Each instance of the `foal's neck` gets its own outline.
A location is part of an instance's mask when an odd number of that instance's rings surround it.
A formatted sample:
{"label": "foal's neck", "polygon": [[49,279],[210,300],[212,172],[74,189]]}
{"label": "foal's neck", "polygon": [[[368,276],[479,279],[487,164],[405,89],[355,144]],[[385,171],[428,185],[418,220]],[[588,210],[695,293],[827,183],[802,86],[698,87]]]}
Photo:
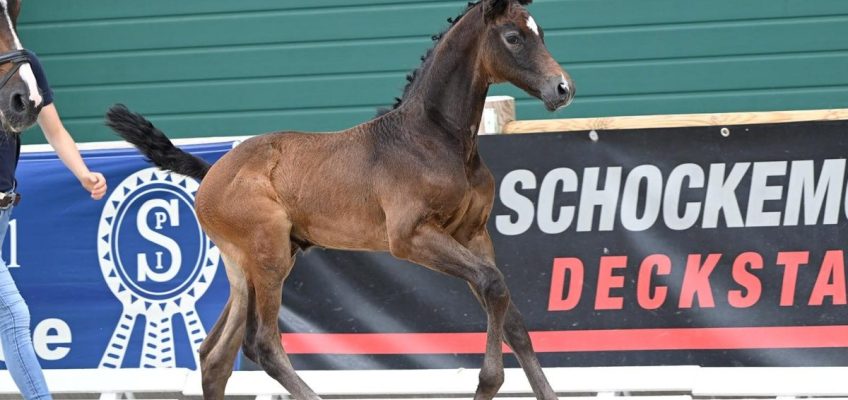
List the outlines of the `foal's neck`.
{"label": "foal's neck", "polygon": [[489,78],[479,65],[480,46],[486,29],[479,7],[470,11],[457,24],[446,33],[433,51],[431,58],[419,76],[412,100],[423,108],[425,118],[436,124],[443,130],[463,143],[465,152],[476,151],[476,135],[481,119],[489,84]]}

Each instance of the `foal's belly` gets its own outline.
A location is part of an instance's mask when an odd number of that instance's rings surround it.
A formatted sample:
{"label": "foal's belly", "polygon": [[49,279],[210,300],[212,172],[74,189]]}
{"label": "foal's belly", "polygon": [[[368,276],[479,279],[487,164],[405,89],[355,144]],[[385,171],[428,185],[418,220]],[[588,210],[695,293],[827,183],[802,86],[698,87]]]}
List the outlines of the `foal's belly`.
{"label": "foal's belly", "polygon": [[[326,248],[348,250],[389,251],[389,240],[384,213],[375,202],[355,209],[345,208],[345,212],[321,212],[301,213],[293,216],[292,238],[295,243]],[[465,242],[471,234],[479,228],[481,216],[479,214],[480,209],[474,200],[474,196],[469,195],[463,197],[459,203],[433,220],[445,232],[461,242]],[[336,205],[341,209],[343,205]]]}
{"label": "foal's belly", "polygon": [[364,207],[360,209],[352,210],[348,209],[340,212],[328,213],[310,213],[293,216],[292,238],[296,243],[300,241],[316,246],[333,249],[350,250],[388,251],[388,241],[384,219],[380,211],[371,207]]}

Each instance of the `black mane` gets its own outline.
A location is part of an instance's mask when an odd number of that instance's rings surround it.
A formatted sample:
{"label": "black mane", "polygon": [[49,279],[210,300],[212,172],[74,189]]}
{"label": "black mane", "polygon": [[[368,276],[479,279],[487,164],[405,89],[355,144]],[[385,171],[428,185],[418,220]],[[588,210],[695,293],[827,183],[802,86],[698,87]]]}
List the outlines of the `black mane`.
{"label": "black mane", "polygon": [[[475,7],[487,1],[492,1],[492,8],[504,10],[512,0],[479,0],[468,2],[466,8],[461,14],[454,18],[448,18],[447,21],[450,25],[443,31],[431,37],[435,44],[421,57],[421,65],[405,76],[407,81],[401,97],[395,97],[395,102],[391,108],[379,108],[377,114],[378,117],[398,108],[403,103],[416,79],[425,67],[430,59],[434,50],[446,33],[452,29],[457,23]],[[531,4],[533,0],[517,0],[518,3],[524,6]],[[492,12],[491,8],[487,13]]]}
{"label": "black mane", "polygon": [[391,108],[382,108],[378,109],[377,116],[383,115],[393,110],[398,108],[406,97],[412,85],[431,57],[435,48],[446,33],[451,29],[471,10],[476,6],[486,0],[468,2],[466,9],[461,14],[454,18],[448,18],[447,21],[450,25],[443,31],[431,37],[434,43],[421,58],[421,65],[405,76],[407,81],[401,97],[395,97],[395,102]]}

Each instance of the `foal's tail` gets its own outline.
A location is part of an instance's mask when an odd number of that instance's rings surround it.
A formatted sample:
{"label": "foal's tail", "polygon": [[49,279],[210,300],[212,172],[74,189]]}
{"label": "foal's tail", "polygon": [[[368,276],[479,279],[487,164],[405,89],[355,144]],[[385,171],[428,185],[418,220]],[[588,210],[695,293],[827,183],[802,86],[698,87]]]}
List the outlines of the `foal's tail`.
{"label": "foal's tail", "polygon": [[106,115],[106,124],[128,142],[132,144],[154,164],[162,169],[171,171],[201,180],[205,177],[211,166],[209,163],[178,148],[158,129],[149,121],[140,114],[132,112],[125,106],[120,103],[111,107]]}

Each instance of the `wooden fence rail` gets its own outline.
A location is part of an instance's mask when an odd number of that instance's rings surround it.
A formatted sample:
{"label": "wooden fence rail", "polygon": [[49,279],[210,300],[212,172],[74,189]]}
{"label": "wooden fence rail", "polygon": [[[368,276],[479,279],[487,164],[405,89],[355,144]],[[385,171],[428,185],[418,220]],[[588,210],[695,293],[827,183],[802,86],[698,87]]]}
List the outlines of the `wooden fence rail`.
{"label": "wooden fence rail", "polygon": [[512,121],[505,124],[500,132],[510,134],[550,132],[564,132],[581,131],[662,128],[710,126],[725,126],[829,120],[848,120],[848,109],[829,109],[822,110],[726,113],[635,116],[541,120]]}

